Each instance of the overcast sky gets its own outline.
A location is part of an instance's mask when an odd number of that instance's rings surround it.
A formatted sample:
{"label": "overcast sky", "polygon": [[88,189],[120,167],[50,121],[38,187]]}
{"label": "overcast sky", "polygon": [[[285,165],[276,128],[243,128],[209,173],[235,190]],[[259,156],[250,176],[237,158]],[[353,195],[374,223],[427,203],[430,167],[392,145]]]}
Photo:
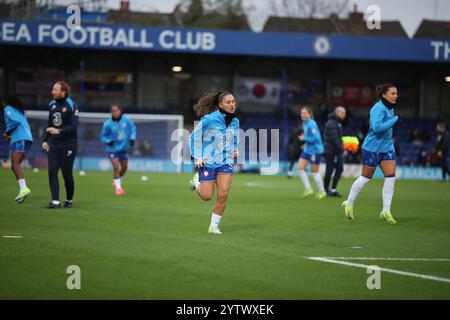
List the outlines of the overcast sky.
{"label": "overcast sky", "polygon": [[[443,20],[450,21],[450,0],[348,0],[352,9],[355,3],[358,7],[358,11],[365,12],[367,7],[374,4],[380,7],[382,20],[399,20],[410,37],[413,36],[422,19]],[[254,8],[250,17],[250,23],[254,31],[260,31],[268,15],[270,15],[270,7],[268,3],[274,0],[243,0],[245,6],[253,6]],[[179,0],[130,0],[130,9],[134,11],[150,11],[171,12]],[[107,0],[108,7],[117,9],[120,5],[120,0]],[[59,2],[68,3],[74,2],[69,0],[59,0]]]}

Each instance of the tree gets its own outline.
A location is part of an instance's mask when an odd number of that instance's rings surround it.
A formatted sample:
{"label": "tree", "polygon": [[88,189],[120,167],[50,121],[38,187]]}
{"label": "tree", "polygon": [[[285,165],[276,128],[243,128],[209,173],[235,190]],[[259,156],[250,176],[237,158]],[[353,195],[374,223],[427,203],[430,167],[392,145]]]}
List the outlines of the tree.
{"label": "tree", "polygon": [[204,14],[204,10],[202,2],[202,0],[197,0],[185,1],[186,0],[182,1],[182,7],[186,8],[186,12],[182,14],[182,20],[184,25],[187,26],[192,26],[198,22],[199,21],[200,21]]}
{"label": "tree", "polygon": [[247,17],[241,0],[181,0],[181,7],[183,12],[182,17],[183,25],[187,27],[202,28],[207,28],[230,29],[236,30],[243,29],[248,29]]}
{"label": "tree", "polygon": [[271,2],[271,11],[278,16],[310,18],[322,18],[329,17],[332,12],[340,16],[348,14],[349,10],[349,0],[335,0],[337,1],[329,0],[276,0]]}

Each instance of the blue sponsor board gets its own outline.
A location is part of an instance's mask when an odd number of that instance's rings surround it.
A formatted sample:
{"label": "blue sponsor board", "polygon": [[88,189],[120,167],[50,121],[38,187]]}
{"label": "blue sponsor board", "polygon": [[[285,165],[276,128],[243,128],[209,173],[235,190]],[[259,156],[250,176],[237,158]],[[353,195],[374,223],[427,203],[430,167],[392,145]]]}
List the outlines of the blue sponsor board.
{"label": "blue sponsor board", "polygon": [[298,33],[287,33],[235,31],[192,29],[178,29],[102,24],[87,24],[83,23],[78,27],[69,27],[63,22],[0,20],[0,44],[8,45],[12,44],[30,46],[42,46],[101,49],[201,53],[213,54],[290,57],[370,60],[439,62],[450,63],[450,41],[446,39],[411,39],[399,37],[325,35]]}
{"label": "blue sponsor board", "polygon": [[[143,159],[138,159],[134,158],[129,160],[128,169],[129,171],[146,172],[177,172],[178,166],[169,160]],[[112,169],[111,161],[107,158],[95,157],[77,157],[75,160],[74,168],[78,170],[108,171],[111,171]]]}
{"label": "blue sponsor board", "polygon": [[[440,168],[419,167],[415,167],[399,166],[396,171],[396,176],[401,179],[407,179],[430,180],[438,180],[442,179],[442,172]],[[379,172],[379,178],[382,178],[383,176],[381,172]]]}
{"label": "blue sponsor board", "polygon": [[[396,171],[396,175],[398,179],[403,179],[408,180],[412,179],[417,180],[438,180],[442,179],[442,172],[440,168],[432,167],[419,167],[397,166]],[[270,175],[274,174],[281,175],[286,174],[287,170],[289,166],[289,162],[282,162],[278,163],[273,163],[272,166],[263,166],[258,164],[250,165],[243,165],[240,169],[244,172],[259,172],[265,175]],[[360,175],[361,169],[361,165],[353,165],[344,164],[344,176],[348,178],[356,178]],[[384,175],[378,166],[375,172],[373,178],[378,179],[383,179]],[[323,162],[320,168],[321,175],[324,176],[325,166]],[[296,166],[294,166],[292,174],[296,176],[297,172]],[[309,165],[307,170],[309,173]]]}

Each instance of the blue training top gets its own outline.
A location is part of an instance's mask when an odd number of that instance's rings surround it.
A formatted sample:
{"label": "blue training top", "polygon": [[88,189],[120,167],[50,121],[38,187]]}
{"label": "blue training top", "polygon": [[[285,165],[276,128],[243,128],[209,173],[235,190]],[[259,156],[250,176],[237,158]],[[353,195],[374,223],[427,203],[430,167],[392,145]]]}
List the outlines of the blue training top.
{"label": "blue training top", "polygon": [[11,137],[10,144],[15,142],[24,140],[33,142],[31,131],[27,119],[27,117],[14,107],[7,105],[4,110],[4,117],[6,125],[7,126],[5,132]]}
{"label": "blue training top", "polygon": [[304,138],[305,142],[304,152],[311,154],[323,154],[324,150],[323,144],[321,136],[320,131],[315,121],[311,118],[310,118],[303,123]]}
{"label": "blue training top", "polygon": [[394,145],[392,140],[393,132],[393,127],[398,120],[398,116],[394,115],[394,110],[386,107],[380,99],[372,108],[370,112],[370,126],[369,131],[363,143],[362,148],[367,151],[373,152],[377,152],[386,153],[394,150]]}
{"label": "blue training top", "polygon": [[226,115],[217,110],[209,114],[204,116],[192,132],[190,138],[190,148],[192,156],[196,159],[203,158],[207,167],[217,168],[226,164],[232,164],[234,161],[233,151],[238,151],[239,137],[239,121],[237,118],[233,118],[227,128],[225,121]]}
{"label": "blue training top", "polygon": [[115,143],[111,146],[106,147],[107,152],[120,152],[129,150],[131,147],[130,140],[136,140],[136,126],[130,118],[124,114],[122,114],[119,120],[114,120],[111,118],[104,122],[102,130],[100,136],[101,141],[106,144],[110,143],[112,141]]}

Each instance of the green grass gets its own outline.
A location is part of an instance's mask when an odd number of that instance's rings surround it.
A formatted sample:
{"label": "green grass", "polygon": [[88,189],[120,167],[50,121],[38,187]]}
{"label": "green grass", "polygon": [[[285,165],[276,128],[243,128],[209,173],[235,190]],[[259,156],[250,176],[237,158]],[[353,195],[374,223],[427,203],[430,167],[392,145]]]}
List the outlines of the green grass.
{"label": "green grass", "polygon": [[[391,226],[379,219],[382,180],[373,180],[362,192],[355,206],[355,218],[353,222],[346,220],[340,207],[341,199],[303,200],[299,198],[302,189],[298,178],[290,180],[279,176],[235,175],[227,209],[221,227],[223,236],[211,235],[207,233],[213,202],[202,202],[194,192],[187,191],[188,174],[148,174],[149,182],[140,181],[140,173],[129,173],[123,183],[127,192],[124,197],[116,197],[112,189],[110,172],[87,172],[86,176],[76,175],[76,195],[73,209],[53,210],[39,209],[50,201],[46,171],[26,172],[32,193],[25,203],[18,205],[14,201],[18,188],[10,170],[2,169],[0,173],[0,299],[450,299],[450,283],[439,282],[382,272],[380,290],[368,290],[366,286],[368,275],[366,269],[308,260],[309,256],[354,257],[450,258],[450,184],[429,181],[397,181],[392,211],[399,224]],[[349,261],[440,277],[450,278],[450,262],[394,261]],[[81,269],[81,290],[67,290],[68,265],[78,265]],[[352,180],[342,180],[339,189],[346,195]],[[22,235],[21,239],[4,238],[3,235]]]}

